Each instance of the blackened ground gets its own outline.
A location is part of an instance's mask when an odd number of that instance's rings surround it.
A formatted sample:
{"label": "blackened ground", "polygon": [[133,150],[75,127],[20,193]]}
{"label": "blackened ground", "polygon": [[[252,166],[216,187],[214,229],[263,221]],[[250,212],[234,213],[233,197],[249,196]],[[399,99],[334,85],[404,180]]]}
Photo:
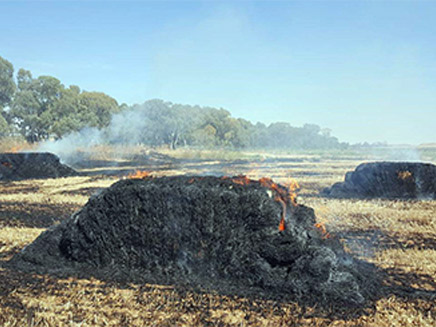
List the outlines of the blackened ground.
{"label": "blackened ground", "polygon": [[121,180],[91,199],[86,205],[67,220],[43,233],[31,244],[11,260],[10,265],[21,270],[45,273],[89,275],[124,281],[185,284],[214,289],[247,290],[264,294],[279,294],[308,303],[323,303],[354,306],[363,304],[378,287],[373,269],[369,265],[354,259],[344,252],[339,242],[333,239],[324,239],[321,233],[314,227],[315,217],[312,209],[301,205],[293,206],[288,203],[286,217],[286,230],[279,232],[278,227],[282,212],[282,205],[274,200],[271,191],[252,180],[248,185],[235,184],[230,178],[177,176],[173,177]]}
{"label": "blackened ground", "polygon": [[404,162],[376,162],[360,164],[353,172],[346,173],[344,182],[334,184],[332,187],[324,189],[322,194],[327,196],[341,198],[385,198],[392,199],[396,198],[403,199],[436,199],[436,166],[431,164]]}
{"label": "blackened ground", "polygon": [[51,178],[73,176],[78,174],[75,170],[65,165],[61,164],[59,158],[55,155],[51,153],[42,153],[35,152],[31,153],[0,153],[0,180],[20,180],[38,178]]}

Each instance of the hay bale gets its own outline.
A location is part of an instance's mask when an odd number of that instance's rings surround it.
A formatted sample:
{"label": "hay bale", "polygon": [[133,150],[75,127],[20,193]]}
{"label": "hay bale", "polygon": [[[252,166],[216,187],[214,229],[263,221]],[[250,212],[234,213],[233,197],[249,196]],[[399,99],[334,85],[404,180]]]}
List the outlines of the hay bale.
{"label": "hay bale", "polygon": [[331,187],[323,190],[322,194],[326,196],[340,198],[376,198],[399,199],[436,199],[436,166],[431,164],[412,162],[375,162],[361,164],[353,171],[346,174],[344,182],[336,183]]}
{"label": "hay bale", "polygon": [[27,153],[0,153],[0,180],[20,180],[38,178],[51,178],[64,177],[78,175],[78,173],[73,169],[63,164],[61,164],[59,158],[55,155],[51,153],[41,152],[31,152]]}
{"label": "hay bale", "polygon": [[214,177],[195,177],[177,176],[173,177],[121,180],[91,199],[86,205],[69,219],[43,233],[31,244],[12,259],[11,264],[20,269],[42,272],[92,274],[103,278],[127,280],[137,282],[151,282],[187,284],[216,289],[255,289],[262,293],[272,293],[286,295],[306,301],[324,301],[337,304],[361,305],[370,289],[362,284],[372,282],[362,274],[363,270],[360,264],[344,252],[338,241],[323,238],[322,233],[314,227],[315,217],[312,209],[302,205],[287,206],[285,231],[279,231],[278,227],[282,214],[282,205],[274,200],[270,190],[253,181],[246,185],[235,184],[232,180]]}

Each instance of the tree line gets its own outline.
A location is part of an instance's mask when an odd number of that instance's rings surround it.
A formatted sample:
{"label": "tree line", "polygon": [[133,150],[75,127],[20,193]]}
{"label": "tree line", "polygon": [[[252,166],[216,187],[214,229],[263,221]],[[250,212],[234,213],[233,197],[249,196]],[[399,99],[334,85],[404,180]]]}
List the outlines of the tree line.
{"label": "tree line", "polygon": [[29,70],[19,69],[15,77],[13,65],[8,61],[0,57],[0,134],[4,136],[19,133],[29,142],[40,142],[52,138],[60,138],[65,135],[88,126],[102,128],[109,124],[113,113],[119,112],[122,108],[115,99],[101,92],[93,92],[81,91],[78,86],[65,87],[57,78],[50,76],[41,76],[34,78]]}
{"label": "tree line", "polygon": [[[209,148],[220,147],[240,148],[307,149],[319,149],[342,148],[348,145],[339,142],[337,138],[331,136],[329,129],[322,129],[318,126],[313,124],[306,124],[302,127],[295,127],[283,122],[266,125],[262,123],[253,124],[245,119],[232,117],[228,110],[214,108],[176,104],[159,100],[151,100],[139,105],[135,105],[127,109],[135,115],[135,120],[142,122],[135,128],[143,133],[138,135],[134,128],[125,132],[137,134],[141,143],[152,145],[168,145],[172,148],[183,146],[197,146]],[[118,135],[117,140],[132,139],[132,136]]]}
{"label": "tree line", "polygon": [[229,111],[215,108],[175,104],[161,100],[151,100],[139,105],[128,106],[124,104],[120,104],[113,98],[101,92],[90,92],[81,90],[78,86],[65,87],[57,78],[50,76],[33,77],[30,71],[20,68],[15,75],[13,64],[0,56],[0,137],[19,135],[32,143],[53,139],[60,139],[74,132],[78,132],[85,128],[96,128],[108,134],[115,130],[120,136],[108,138],[108,142],[113,143],[134,139],[135,142],[152,146],[168,146],[174,149],[182,146],[246,148],[307,149],[342,148],[348,146],[330,135],[330,131],[309,123],[301,127],[295,127],[283,122],[273,123],[268,126],[262,123],[254,124],[245,119],[232,117]]}

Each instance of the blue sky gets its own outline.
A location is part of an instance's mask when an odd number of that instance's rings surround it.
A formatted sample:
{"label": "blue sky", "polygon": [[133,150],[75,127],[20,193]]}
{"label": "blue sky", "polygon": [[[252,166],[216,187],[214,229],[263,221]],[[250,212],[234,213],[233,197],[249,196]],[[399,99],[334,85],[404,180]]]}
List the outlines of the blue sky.
{"label": "blue sky", "polygon": [[312,122],[331,129],[343,142],[386,141],[390,143],[413,143],[436,142],[436,2],[432,1],[264,1],[110,1],[0,1],[0,55],[13,63],[16,70],[23,68],[31,70],[35,76],[50,75],[57,77],[66,85],[77,85],[86,90],[102,91],[127,104],[140,103],[153,97],[179,103],[206,105],[228,109],[234,116],[262,122],[286,121],[297,126]]}

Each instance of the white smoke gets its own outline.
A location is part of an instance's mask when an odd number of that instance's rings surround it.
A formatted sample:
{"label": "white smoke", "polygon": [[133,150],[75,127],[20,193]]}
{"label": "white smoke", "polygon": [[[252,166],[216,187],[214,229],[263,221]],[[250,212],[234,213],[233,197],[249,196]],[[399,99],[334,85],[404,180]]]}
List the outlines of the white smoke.
{"label": "white smoke", "polygon": [[414,162],[423,162],[423,154],[419,147],[417,146],[405,144],[400,145],[378,144],[367,145],[361,146],[358,145],[356,148],[361,154],[367,156],[368,159],[373,160],[391,161]]}
{"label": "white smoke", "polygon": [[417,162],[422,161],[421,154],[417,147],[404,145],[404,146],[393,146],[388,147],[384,148],[382,154],[382,159],[390,161],[398,161]]}
{"label": "white smoke", "polygon": [[40,144],[37,150],[41,152],[51,152],[56,154],[61,157],[63,156],[67,156],[75,152],[79,149],[86,149],[93,146],[101,144],[103,139],[103,131],[96,128],[91,128],[87,127],[78,132],[74,132],[68,135],[61,139],[54,141],[47,141]]}
{"label": "white smoke", "polygon": [[[63,163],[73,163],[77,161],[77,157],[79,152],[83,153],[88,151],[97,146],[107,144],[130,145],[138,144],[143,136],[150,128],[150,123],[143,111],[137,110],[133,107],[113,115],[110,124],[105,128],[101,129],[94,127],[87,127],[77,132],[74,132],[63,137],[62,139],[46,141],[40,144],[37,151],[44,152],[50,152],[58,155]],[[117,153],[118,158],[122,157],[122,152]]]}

